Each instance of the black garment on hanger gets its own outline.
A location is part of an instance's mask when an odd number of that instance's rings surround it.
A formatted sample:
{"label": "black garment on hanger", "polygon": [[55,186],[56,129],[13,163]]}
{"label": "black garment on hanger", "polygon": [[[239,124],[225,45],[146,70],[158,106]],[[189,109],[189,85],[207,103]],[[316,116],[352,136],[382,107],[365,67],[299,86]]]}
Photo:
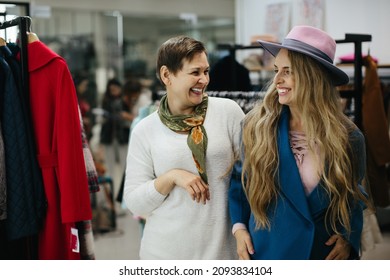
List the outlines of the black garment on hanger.
{"label": "black garment on hanger", "polygon": [[38,233],[44,217],[45,209],[45,199],[42,179],[34,148],[33,138],[28,127],[29,123],[29,118],[26,106],[27,103],[20,91],[22,87],[20,84],[20,69],[13,59],[11,51],[6,47],[0,47],[2,56],[0,62],[5,80],[4,87],[2,90],[1,99],[3,106],[1,109],[2,131],[4,140],[6,168],[7,188],[7,231],[9,240],[13,240],[28,236],[33,235]]}
{"label": "black garment on hanger", "polygon": [[[0,259],[38,259],[38,234],[41,228],[46,211],[46,200],[43,185],[42,175],[37,162],[35,146],[35,139],[33,133],[29,103],[29,77],[27,63],[27,32],[31,23],[31,19],[27,17],[21,17],[0,24],[0,30],[14,26],[19,26],[20,47],[14,44],[13,52],[6,46],[0,47],[0,93],[0,114],[4,144],[7,188],[7,219],[0,226]],[[20,59],[15,58],[20,54]]]}
{"label": "black garment on hanger", "polygon": [[211,91],[251,91],[252,87],[249,74],[249,70],[244,66],[236,61],[232,56],[228,55],[218,61],[211,67],[210,72],[210,81],[207,89]]}

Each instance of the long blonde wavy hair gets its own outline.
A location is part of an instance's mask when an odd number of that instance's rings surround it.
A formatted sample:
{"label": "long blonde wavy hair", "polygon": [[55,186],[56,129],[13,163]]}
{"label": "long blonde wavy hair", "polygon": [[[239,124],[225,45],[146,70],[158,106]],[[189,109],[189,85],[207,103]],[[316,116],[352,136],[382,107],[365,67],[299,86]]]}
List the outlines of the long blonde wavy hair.
{"label": "long blonde wavy hair", "polygon": [[[295,81],[294,96],[294,104],[301,113],[304,131],[308,140],[308,148],[314,152],[316,144],[321,154],[315,159],[321,168],[319,176],[330,200],[330,204],[327,210],[326,216],[334,232],[340,234],[337,225],[342,225],[349,233],[351,229],[350,220],[350,202],[360,200],[367,202],[366,197],[359,191],[355,160],[354,160],[349,141],[349,133],[357,127],[351,122],[341,109],[338,91],[332,84],[325,70],[314,60],[302,54],[289,51],[288,54]],[[278,122],[283,107],[278,101],[278,96],[274,82],[269,86],[263,101],[257,105],[244,119],[243,136],[244,161],[243,163],[242,182],[258,228],[270,228],[270,224],[267,211],[272,203],[277,203],[276,199],[279,191],[278,180],[279,154],[278,156],[277,139]],[[321,158],[324,162],[320,163]]]}

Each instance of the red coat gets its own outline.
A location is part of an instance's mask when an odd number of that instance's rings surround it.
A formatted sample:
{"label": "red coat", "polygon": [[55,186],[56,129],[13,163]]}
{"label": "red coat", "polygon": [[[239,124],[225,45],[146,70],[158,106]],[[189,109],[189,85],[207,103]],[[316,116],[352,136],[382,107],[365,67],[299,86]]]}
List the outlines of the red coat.
{"label": "red coat", "polygon": [[40,41],[28,44],[28,61],[30,84],[30,101],[36,141],[38,159],[42,172],[47,203],[47,211],[45,221],[39,237],[39,259],[80,259],[80,254],[72,251],[71,229],[77,221],[91,220],[92,216],[83,151],[77,98],[73,81],[67,65],[66,61]]}

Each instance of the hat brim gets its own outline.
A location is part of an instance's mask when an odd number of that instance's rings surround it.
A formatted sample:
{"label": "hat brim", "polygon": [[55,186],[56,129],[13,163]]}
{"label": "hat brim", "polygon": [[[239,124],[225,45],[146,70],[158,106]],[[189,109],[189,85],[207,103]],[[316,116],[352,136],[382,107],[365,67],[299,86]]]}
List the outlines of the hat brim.
{"label": "hat brim", "polygon": [[333,64],[326,60],[308,51],[297,46],[289,46],[283,45],[279,43],[274,43],[260,40],[256,40],[261,46],[275,57],[282,48],[285,49],[290,50],[304,54],[314,59],[320,63],[328,70],[331,77],[332,81],[335,86],[338,86],[346,84],[349,82],[349,78],[347,74],[343,71],[338,68]]}

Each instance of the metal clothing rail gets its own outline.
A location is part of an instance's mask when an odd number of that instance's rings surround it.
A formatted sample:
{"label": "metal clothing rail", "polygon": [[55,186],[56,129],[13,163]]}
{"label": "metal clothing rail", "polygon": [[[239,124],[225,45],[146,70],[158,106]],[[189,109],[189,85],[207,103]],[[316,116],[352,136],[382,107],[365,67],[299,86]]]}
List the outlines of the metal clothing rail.
{"label": "metal clothing rail", "polygon": [[339,93],[344,97],[353,98],[355,102],[354,115],[354,121],[356,125],[360,128],[362,128],[362,105],[363,83],[363,79],[362,68],[363,64],[362,49],[362,42],[369,42],[372,40],[372,36],[368,34],[353,34],[347,33],[345,35],[345,39],[340,40],[336,40],[336,43],[354,43],[354,89],[350,91],[343,91]]}
{"label": "metal clothing rail", "polygon": [[[262,47],[260,44],[256,45],[250,45],[246,46],[238,44],[218,44],[217,47],[218,50],[228,50],[229,52],[229,57],[232,61],[232,62],[236,61],[236,52],[237,50],[258,49],[262,49]],[[231,74],[230,79],[232,87],[233,88],[237,88],[237,77],[236,73],[237,71],[236,67],[237,68],[235,63],[231,63]]]}
{"label": "metal clothing rail", "polygon": [[[362,46],[362,42],[369,42],[372,40],[372,36],[368,34],[356,34],[346,33],[345,38],[340,40],[336,40],[336,44],[343,43],[354,43],[354,90],[350,90],[340,91],[341,96],[349,98],[354,98],[355,103],[354,116],[354,121],[356,125],[360,128],[362,128],[362,104],[363,82],[362,65],[363,67]],[[259,45],[253,45],[245,46],[237,44],[220,44],[216,47],[221,50],[228,50],[231,58],[235,59],[237,50],[254,49],[259,49],[263,47]],[[231,80],[236,83],[235,69],[233,67]]]}
{"label": "metal clothing rail", "polygon": [[18,26],[19,30],[20,50],[20,56],[22,77],[22,85],[23,93],[26,98],[29,98],[29,83],[28,60],[27,46],[28,42],[27,33],[30,31],[32,19],[28,16],[21,16],[14,19],[0,23],[0,29],[5,29],[11,27]]}

